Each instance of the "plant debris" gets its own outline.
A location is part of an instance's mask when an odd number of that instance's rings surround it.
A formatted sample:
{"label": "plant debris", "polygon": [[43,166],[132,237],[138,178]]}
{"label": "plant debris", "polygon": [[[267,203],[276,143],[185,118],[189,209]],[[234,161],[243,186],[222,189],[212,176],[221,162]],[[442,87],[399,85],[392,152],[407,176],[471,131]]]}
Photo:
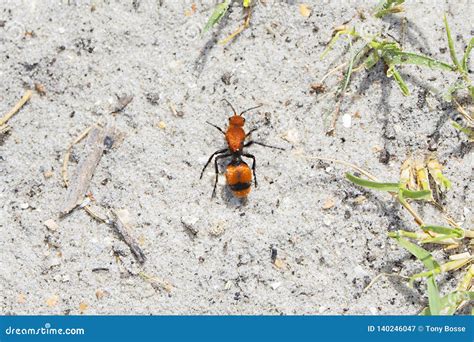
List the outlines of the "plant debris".
{"label": "plant debris", "polygon": [[85,196],[94,172],[106,147],[105,144],[106,137],[112,137],[115,133],[115,129],[113,125],[108,125],[105,127],[96,127],[92,128],[88,135],[85,148],[86,152],[86,157],[81,160],[74,175],[73,180],[68,189],[64,203],[64,204],[61,210],[61,215],[66,215],[83,202]]}

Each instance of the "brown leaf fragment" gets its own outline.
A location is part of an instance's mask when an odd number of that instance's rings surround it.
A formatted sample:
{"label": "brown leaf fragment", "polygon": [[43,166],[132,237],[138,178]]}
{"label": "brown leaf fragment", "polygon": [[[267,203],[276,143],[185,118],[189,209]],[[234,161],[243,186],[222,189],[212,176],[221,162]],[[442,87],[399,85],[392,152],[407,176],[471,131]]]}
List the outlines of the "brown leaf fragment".
{"label": "brown leaf fragment", "polygon": [[86,143],[86,156],[80,161],[75,173],[68,188],[67,195],[60,213],[64,216],[70,212],[83,201],[88,190],[91,179],[95,170],[106,147],[106,142],[113,137],[115,133],[115,129],[113,125],[108,125],[104,128],[98,127],[94,127],[89,133]]}

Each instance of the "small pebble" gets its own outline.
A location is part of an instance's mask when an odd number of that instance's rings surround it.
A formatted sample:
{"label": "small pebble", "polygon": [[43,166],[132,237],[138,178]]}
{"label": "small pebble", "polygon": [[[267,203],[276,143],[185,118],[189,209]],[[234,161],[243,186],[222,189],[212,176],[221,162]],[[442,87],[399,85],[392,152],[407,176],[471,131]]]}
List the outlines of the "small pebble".
{"label": "small pebble", "polygon": [[218,237],[216,236],[218,236],[222,235],[225,231],[226,224],[225,221],[219,221],[213,225],[209,231],[210,235]]}
{"label": "small pebble", "polygon": [[281,285],[281,282],[274,282],[270,284],[270,287],[274,290],[278,289]]}
{"label": "small pebble", "polygon": [[351,115],[347,114],[344,114],[342,117],[342,121],[343,125],[345,128],[349,128],[351,127],[352,119]]}
{"label": "small pebble", "polygon": [[161,129],[165,129],[166,127],[166,126],[165,122],[161,121],[158,123],[158,127]]}
{"label": "small pebble", "polygon": [[196,225],[196,224],[199,220],[199,217],[193,216],[183,216],[181,219],[182,224],[193,234],[196,235],[199,231],[199,230]]}
{"label": "small pebble", "polygon": [[44,178],[47,179],[51,178],[54,174],[53,171],[45,171],[43,174]]}
{"label": "small pebble", "polygon": [[299,136],[298,130],[294,129],[289,129],[283,137],[285,140],[293,144],[296,144],[300,141]]}
{"label": "small pebble", "polygon": [[97,291],[96,289],[95,295],[98,300],[102,299],[105,296],[106,292],[100,289],[98,289]]}
{"label": "small pebble", "polygon": [[324,225],[327,226],[331,226],[333,223],[332,219],[329,217],[325,217],[323,220]]}
{"label": "small pebble", "polygon": [[275,267],[279,269],[283,269],[285,268],[285,264],[283,260],[278,258],[276,258],[273,264],[274,264]]}
{"label": "small pebble", "polygon": [[53,231],[57,231],[59,229],[59,225],[53,220],[52,219],[48,219],[48,220],[44,222],[44,224],[49,230]]}
{"label": "small pebble", "polygon": [[50,259],[48,264],[48,268],[52,268],[53,267],[58,266],[62,263],[61,262],[60,258],[54,257]]}
{"label": "small pebble", "polygon": [[308,5],[304,4],[300,4],[299,7],[299,11],[302,16],[307,18],[308,17],[311,15],[311,9]]}
{"label": "small pebble", "polygon": [[335,206],[335,202],[334,199],[330,198],[328,198],[328,200],[327,198],[323,204],[322,208],[323,210],[327,210],[333,208]]}

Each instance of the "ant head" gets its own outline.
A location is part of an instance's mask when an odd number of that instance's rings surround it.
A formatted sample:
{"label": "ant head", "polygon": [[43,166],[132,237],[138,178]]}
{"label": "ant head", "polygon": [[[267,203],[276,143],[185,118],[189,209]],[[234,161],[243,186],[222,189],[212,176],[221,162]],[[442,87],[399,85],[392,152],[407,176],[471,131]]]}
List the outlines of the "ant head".
{"label": "ant head", "polygon": [[229,118],[229,124],[233,126],[243,127],[245,123],[245,118],[241,116],[238,115],[234,115]]}
{"label": "ant head", "polygon": [[222,100],[226,102],[232,109],[234,113],[234,115],[233,116],[229,118],[229,124],[241,127],[244,126],[245,122],[245,119],[242,115],[247,112],[254,109],[258,108],[262,106],[262,104],[245,110],[238,115],[236,111],[230,102],[225,99]]}

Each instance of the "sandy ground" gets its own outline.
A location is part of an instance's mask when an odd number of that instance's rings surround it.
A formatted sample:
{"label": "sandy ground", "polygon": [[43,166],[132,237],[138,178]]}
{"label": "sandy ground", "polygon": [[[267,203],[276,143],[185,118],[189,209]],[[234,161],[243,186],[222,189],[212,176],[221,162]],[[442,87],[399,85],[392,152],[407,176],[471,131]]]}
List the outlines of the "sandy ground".
{"label": "sandy ground", "polygon": [[[42,83],[47,95],[35,94],[29,103],[9,122],[13,130],[0,143],[0,314],[177,314],[416,314],[427,303],[423,283],[410,290],[401,279],[383,277],[365,293],[363,289],[377,274],[398,272],[407,275],[423,268],[386,236],[390,230],[415,228],[411,218],[385,194],[365,191],[348,183],[343,176],[347,168],[307,159],[313,156],[328,156],[357,163],[385,181],[397,181],[400,166],[409,153],[423,155],[434,148],[454,186],[446,200],[448,210],[459,220],[472,225],[472,154],[465,138],[448,123],[454,112],[438,93],[455,79],[448,75],[414,66],[402,69],[413,95],[403,98],[393,81],[385,78],[382,67],[357,73],[341,113],[355,115],[349,128],[338,122],[335,137],[325,135],[328,105],[323,96],[310,93],[310,86],[340,62],[341,48],[337,47],[323,62],[318,59],[334,28],[377,2],[307,1],[313,12],[307,19],[298,12],[299,1],[270,1],[255,8],[251,27],[232,43],[224,47],[213,43],[234,31],[243,16],[237,3],[222,25],[200,38],[200,31],[211,12],[212,1],[197,2],[197,13],[185,17],[192,1],[151,0],[121,1],[31,1],[12,0],[0,2],[0,113],[6,113],[29,87]],[[148,259],[141,267],[125,245],[107,225],[94,221],[81,209],[62,219],[57,218],[67,192],[62,185],[60,170],[65,147],[82,131],[94,122],[114,119],[110,113],[121,94],[134,95],[132,103],[114,118],[123,139],[101,159],[90,188],[99,206],[110,209],[126,209],[130,214],[133,231]],[[224,126],[231,111],[220,100],[225,97],[241,110],[262,102],[265,106],[246,115],[248,128],[260,127],[254,138],[288,149],[283,152],[256,146],[250,149],[257,156],[259,187],[253,190],[245,204],[230,198],[221,176],[216,199],[210,199],[214,174],[210,167],[201,181],[198,176],[210,153],[224,146],[223,136],[204,121]],[[441,15],[446,11],[460,52],[472,35],[472,1],[408,2],[406,14],[390,17],[378,24],[409,49],[449,61]],[[168,283],[167,291],[137,276],[140,271]],[[71,174],[82,156],[83,144],[75,148],[69,168]],[[442,292],[455,287],[456,277],[439,278]],[[426,205],[420,211],[428,221],[440,216]],[[53,218],[60,227],[52,232],[42,222]],[[272,248],[276,250],[280,268],[271,263]],[[400,32],[400,18],[407,18],[406,32]],[[335,200],[332,209],[322,209],[328,199]],[[357,205],[357,196],[365,195],[369,200]],[[173,114],[168,105],[172,102],[181,116]]]}

